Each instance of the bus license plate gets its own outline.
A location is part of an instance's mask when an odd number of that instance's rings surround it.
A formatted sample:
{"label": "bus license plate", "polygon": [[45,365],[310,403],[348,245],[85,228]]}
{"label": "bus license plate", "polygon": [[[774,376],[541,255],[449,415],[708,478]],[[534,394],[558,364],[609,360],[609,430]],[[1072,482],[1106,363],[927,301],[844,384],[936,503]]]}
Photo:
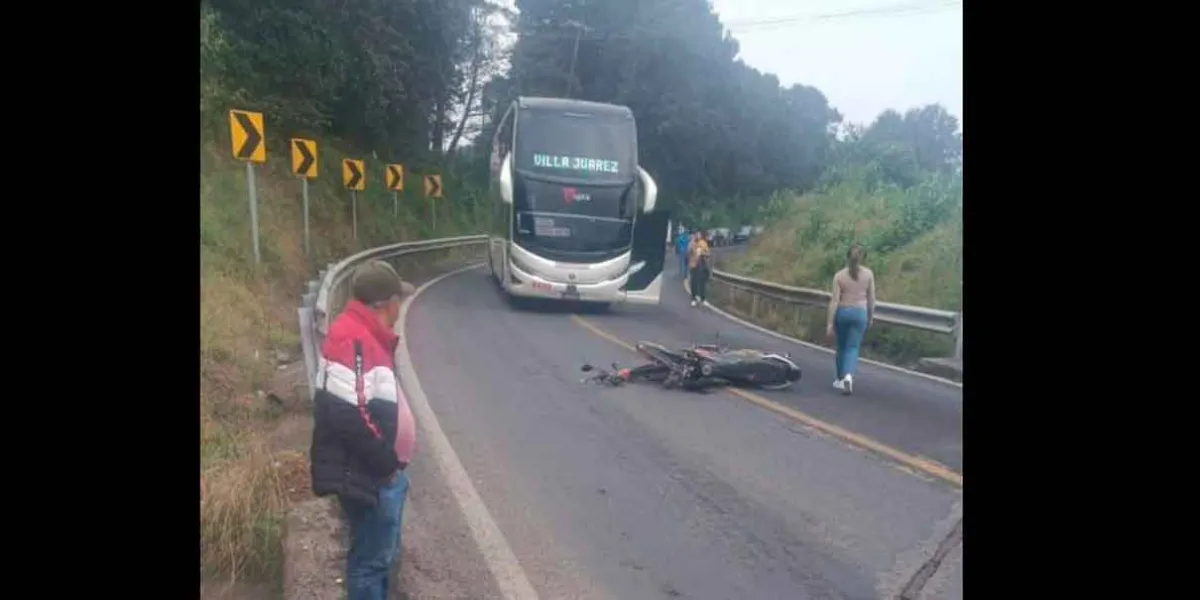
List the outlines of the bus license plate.
{"label": "bus license plate", "polygon": [[580,297],[579,293],[575,284],[567,284],[566,289],[561,296],[565,299],[571,299],[578,300]]}

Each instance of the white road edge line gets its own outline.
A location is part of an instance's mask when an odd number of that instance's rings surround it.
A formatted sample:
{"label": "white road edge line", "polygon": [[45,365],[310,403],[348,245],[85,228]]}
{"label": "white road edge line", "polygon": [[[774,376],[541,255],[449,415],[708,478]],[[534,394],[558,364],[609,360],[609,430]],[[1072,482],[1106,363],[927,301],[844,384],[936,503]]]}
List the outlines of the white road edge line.
{"label": "white road edge line", "polygon": [[[777,338],[782,339],[807,348],[818,350],[827,354],[835,354],[835,351],[820,345],[798,339],[760,326],[724,311],[711,303],[707,303],[707,308],[728,319],[746,327]],[[936,376],[865,358],[859,358],[859,362],[865,363],[950,386],[962,389],[962,383]],[[691,293],[688,283],[685,279],[682,285],[690,297]]]}
{"label": "white road edge line", "polygon": [[509,545],[471,481],[460,460],[441,427],[423,391],[413,366],[405,332],[408,312],[413,303],[425,290],[449,277],[480,267],[486,263],[479,263],[445,273],[421,285],[403,303],[396,329],[401,338],[397,351],[397,369],[400,374],[401,384],[413,410],[422,436],[428,443],[437,466],[445,478],[454,498],[461,509],[472,535],[490,571],[504,598],[511,600],[538,600],[538,595]]}

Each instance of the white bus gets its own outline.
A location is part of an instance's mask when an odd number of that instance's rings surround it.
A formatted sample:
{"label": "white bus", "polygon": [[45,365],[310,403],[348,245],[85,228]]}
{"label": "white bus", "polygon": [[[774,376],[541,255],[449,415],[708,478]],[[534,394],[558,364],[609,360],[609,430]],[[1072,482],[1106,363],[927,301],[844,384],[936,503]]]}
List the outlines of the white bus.
{"label": "white bus", "polygon": [[489,248],[490,273],[507,295],[604,303],[659,304],[670,215],[656,208],[657,184],[638,164],[636,123],[628,107],[566,99],[522,97],[514,101],[501,120],[492,142],[490,191],[493,206]]}

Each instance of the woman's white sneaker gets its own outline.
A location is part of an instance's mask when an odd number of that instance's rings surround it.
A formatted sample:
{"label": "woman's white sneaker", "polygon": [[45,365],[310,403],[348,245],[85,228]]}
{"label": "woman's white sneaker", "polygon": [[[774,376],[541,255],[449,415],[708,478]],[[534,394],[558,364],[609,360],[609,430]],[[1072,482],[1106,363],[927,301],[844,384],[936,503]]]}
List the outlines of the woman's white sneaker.
{"label": "woman's white sneaker", "polygon": [[697,306],[697,300],[693,299],[691,302],[691,306],[693,307]]}
{"label": "woman's white sneaker", "polygon": [[848,395],[852,393],[853,387],[853,380],[852,375],[847,374],[842,381],[842,385],[841,389],[843,390],[844,394]]}
{"label": "woman's white sneaker", "polygon": [[836,380],[833,382],[833,386],[835,389],[844,391],[845,389],[844,384],[842,380]]}

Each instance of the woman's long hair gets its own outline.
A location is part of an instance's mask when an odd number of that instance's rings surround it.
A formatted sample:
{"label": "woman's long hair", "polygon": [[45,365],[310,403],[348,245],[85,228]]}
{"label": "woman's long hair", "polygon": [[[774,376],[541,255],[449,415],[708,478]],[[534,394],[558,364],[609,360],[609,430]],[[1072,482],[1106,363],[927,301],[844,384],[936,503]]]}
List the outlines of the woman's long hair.
{"label": "woman's long hair", "polygon": [[857,282],[861,264],[865,258],[866,253],[861,243],[852,244],[847,253],[847,265],[849,274],[852,279]]}

